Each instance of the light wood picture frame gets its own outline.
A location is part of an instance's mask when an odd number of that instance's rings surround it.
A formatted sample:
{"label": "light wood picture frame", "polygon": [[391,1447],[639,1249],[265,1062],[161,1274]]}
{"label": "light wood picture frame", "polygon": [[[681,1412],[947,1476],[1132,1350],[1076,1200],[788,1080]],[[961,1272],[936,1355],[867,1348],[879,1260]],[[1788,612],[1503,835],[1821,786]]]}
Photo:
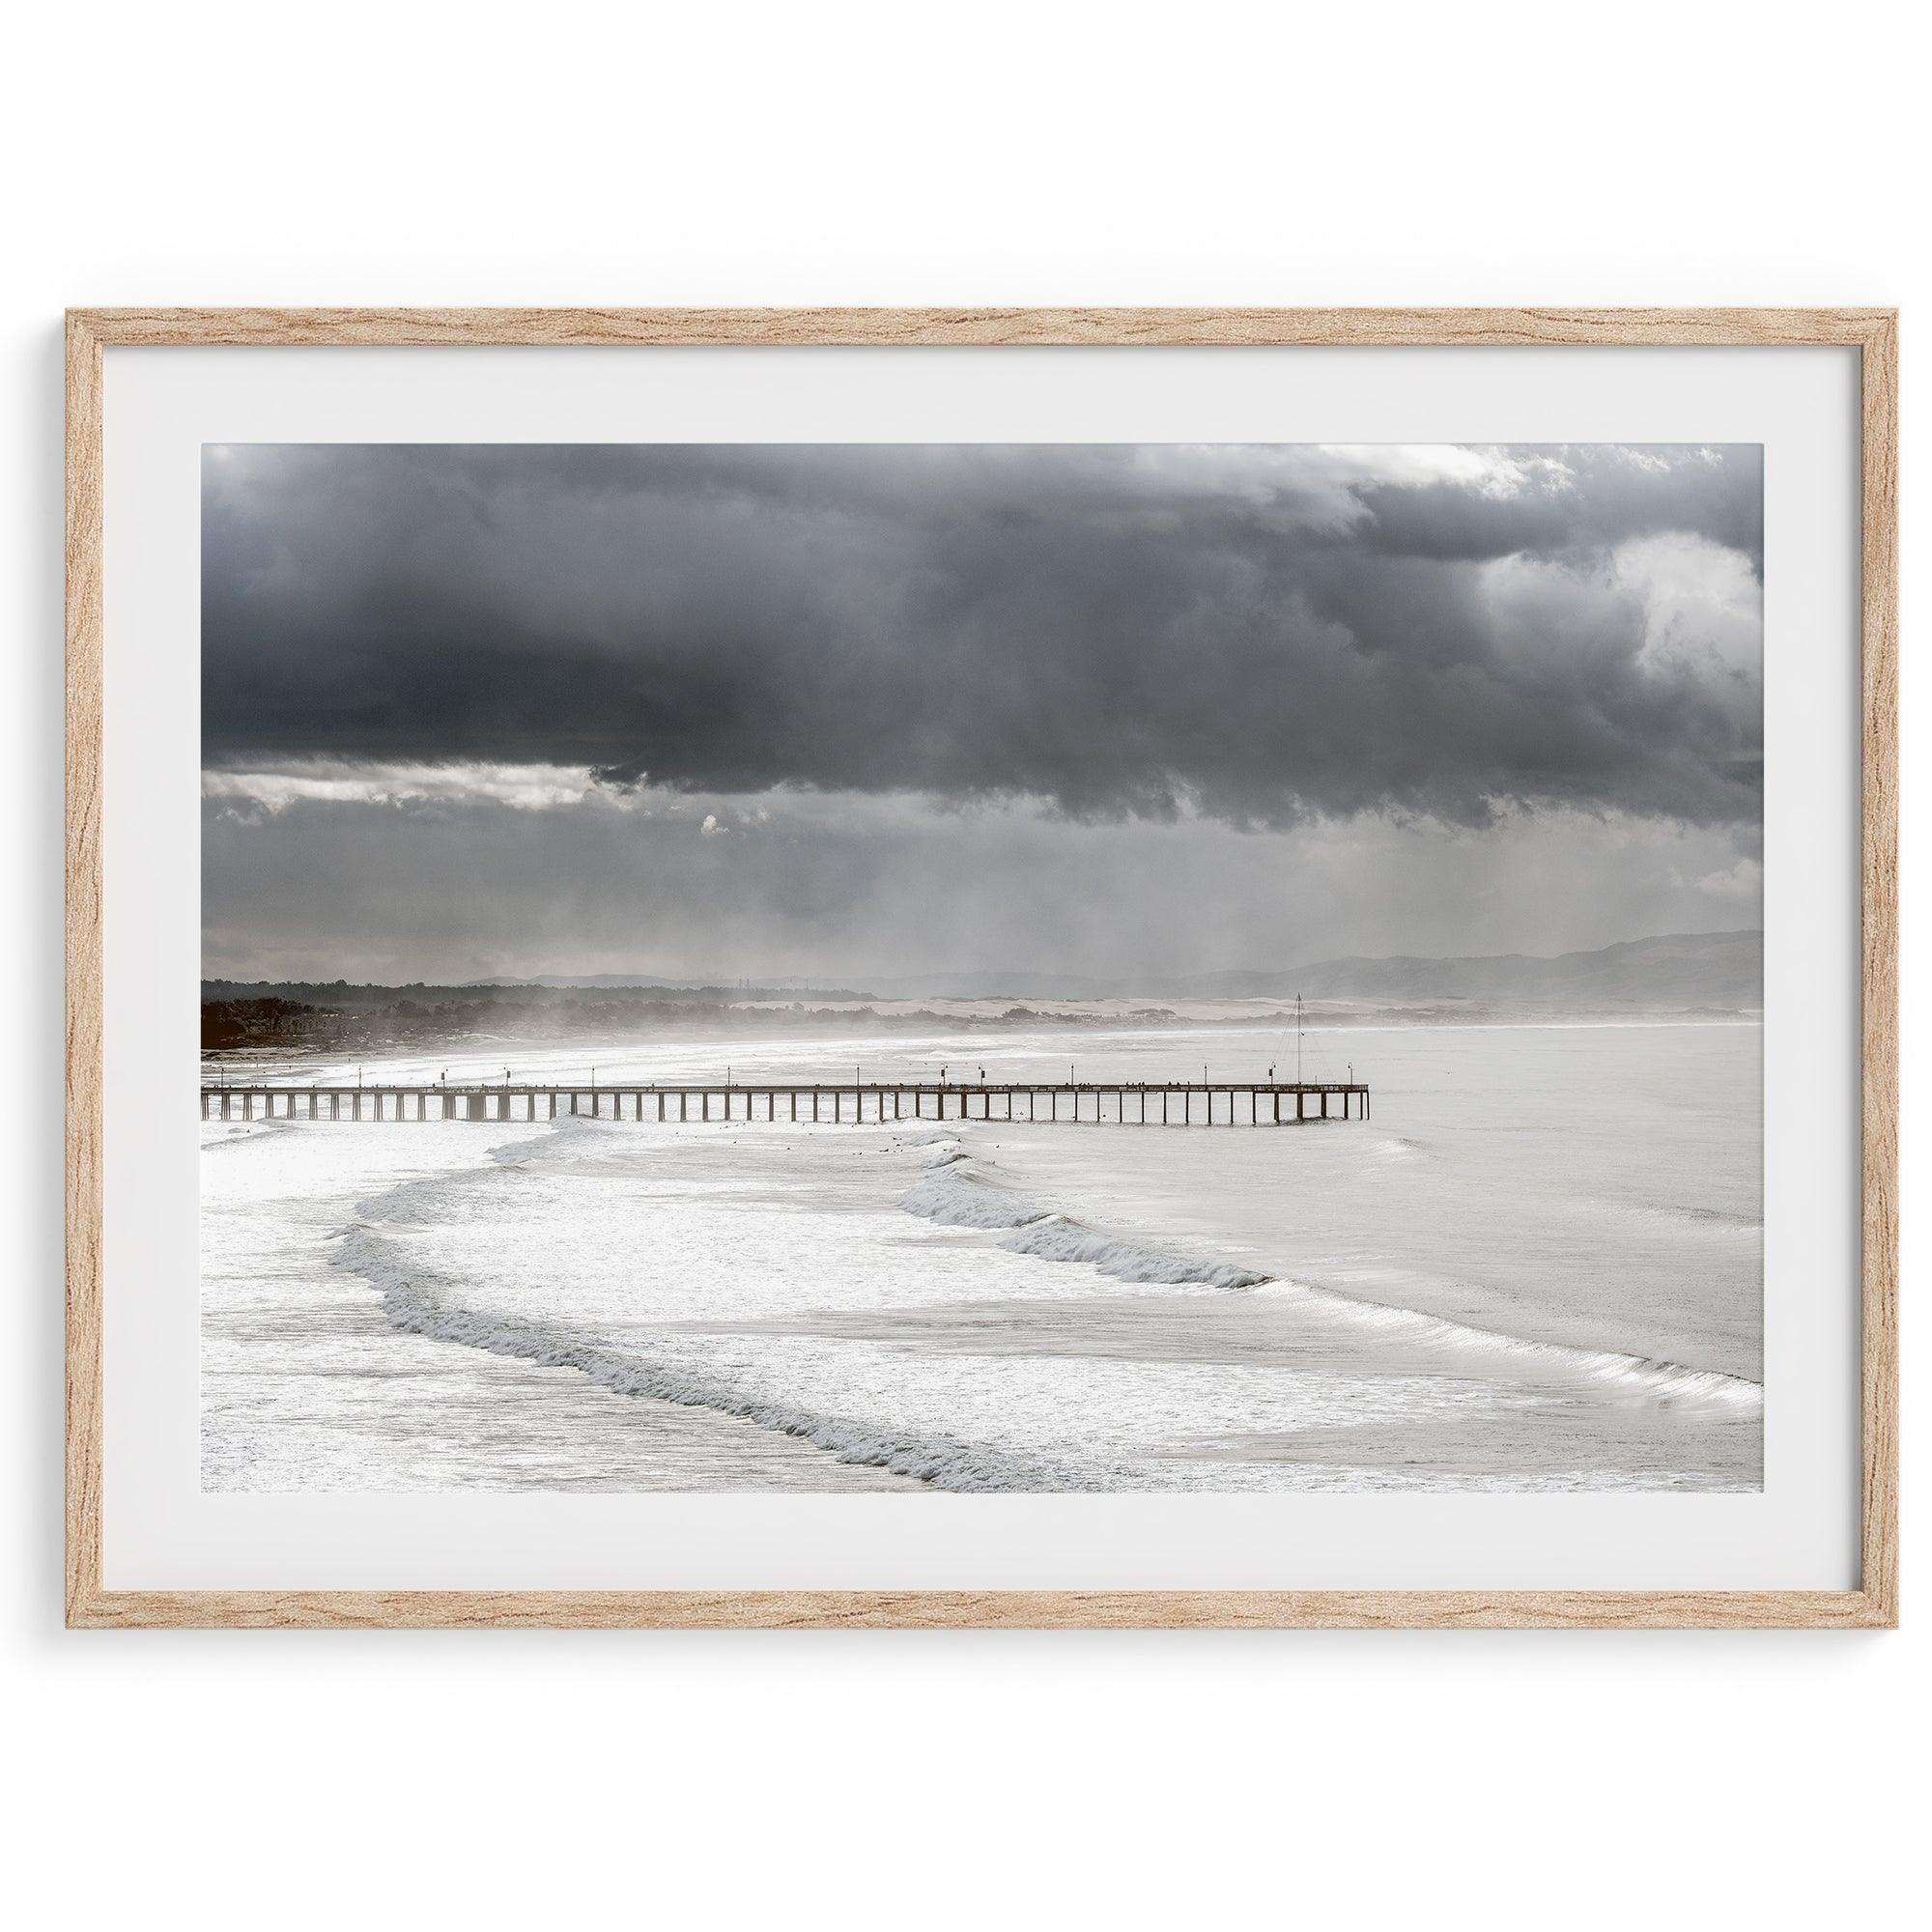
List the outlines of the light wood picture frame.
{"label": "light wood picture frame", "polygon": [[[72,1628],[280,1627],[914,1628],[1839,1628],[1895,1625],[1898,1617],[1897,316],[1888,309],[76,309],[67,316],[66,1619]],[[1847,1591],[128,1591],[103,1582],[103,352],[122,347],[651,346],[658,345],[1835,347],[1856,350],[1861,365],[1862,900],[1861,1582]]]}

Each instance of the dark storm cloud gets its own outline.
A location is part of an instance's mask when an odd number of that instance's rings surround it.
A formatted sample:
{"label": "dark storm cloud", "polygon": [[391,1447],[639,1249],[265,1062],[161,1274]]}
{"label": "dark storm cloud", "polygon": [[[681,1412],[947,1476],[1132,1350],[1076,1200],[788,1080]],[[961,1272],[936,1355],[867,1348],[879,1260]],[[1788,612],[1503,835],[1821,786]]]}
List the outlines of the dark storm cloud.
{"label": "dark storm cloud", "polygon": [[1384,810],[1480,824],[1500,801],[1735,823],[1758,812],[1758,673],[1754,655],[1699,635],[1696,609],[1664,639],[1644,579],[1620,560],[1647,538],[1675,541],[1690,570],[1757,567],[1760,474],[1755,449],[1543,450],[1486,457],[1450,475],[1360,453],[1352,464],[1299,450],[1068,447],[311,447],[211,451],[204,503],[204,748],[211,766],[297,757],[549,763],[594,768],[608,780],[732,794],[774,787],[1044,798],[1073,817],[1170,817],[1185,807],[1244,826]]}

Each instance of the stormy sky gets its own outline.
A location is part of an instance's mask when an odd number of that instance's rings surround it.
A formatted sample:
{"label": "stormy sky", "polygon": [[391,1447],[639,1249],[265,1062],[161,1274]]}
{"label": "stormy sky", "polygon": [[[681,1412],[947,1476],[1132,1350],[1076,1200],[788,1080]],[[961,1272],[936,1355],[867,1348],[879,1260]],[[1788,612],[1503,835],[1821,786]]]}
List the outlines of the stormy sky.
{"label": "stormy sky", "polygon": [[1762,474],[1755,447],[1145,446],[246,446],[205,452],[203,518],[204,972],[219,977],[429,979],[595,971],[839,980],[990,968],[1165,976],[1366,952],[1549,952],[1654,933],[1759,923]]}

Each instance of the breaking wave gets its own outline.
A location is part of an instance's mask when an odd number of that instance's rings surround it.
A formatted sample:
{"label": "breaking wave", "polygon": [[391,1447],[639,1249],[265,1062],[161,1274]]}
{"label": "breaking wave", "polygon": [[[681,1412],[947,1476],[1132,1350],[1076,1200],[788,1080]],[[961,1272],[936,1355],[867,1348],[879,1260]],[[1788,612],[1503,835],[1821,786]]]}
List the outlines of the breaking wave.
{"label": "breaking wave", "polygon": [[1265,1284],[1271,1277],[1228,1264],[1183,1255],[1148,1243],[1104,1235],[1064,1214],[1050,1214],[1035,1219],[998,1245],[1005,1249],[1051,1261],[1084,1263],[1116,1279],[1144,1284],[1180,1286],[1197,1285],[1235,1293]]}
{"label": "breaking wave", "polygon": [[1763,1407],[1763,1385],[1748,1379],[1667,1360],[1535,1340],[1460,1322],[1414,1310],[1276,1279],[1265,1286],[1329,1304],[1366,1325],[1401,1334],[1405,1340],[1451,1349],[1480,1347],[1502,1350],[1519,1360],[1614,1387],[1635,1399],[1689,1403],[1715,1402],[1750,1411]]}
{"label": "breaking wave", "polygon": [[1746,1378],[1667,1360],[1534,1340],[1359,1297],[1097,1230],[984,1172],[991,1163],[954,1148],[939,1166],[900,1197],[903,1209],[942,1225],[1008,1234],[998,1246],[1045,1261],[1087,1264],[1115,1279],[1147,1285],[1193,1286],[1232,1293],[1262,1291],[1315,1301],[1354,1322],[1431,1349],[1502,1351],[1520,1363],[1611,1387],[1634,1400],[1695,1404],[1715,1403],[1747,1411],[1763,1407],[1763,1385]]}
{"label": "breaking wave", "polygon": [[1020,1229],[1045,1218],[1054,1211],[1045,1205],[979,1172],[961,1152],[948,1155],[927,1178],[914,1184],[901,1198],[900,1205],[908,1211],[941,1225],[987,1231]]}

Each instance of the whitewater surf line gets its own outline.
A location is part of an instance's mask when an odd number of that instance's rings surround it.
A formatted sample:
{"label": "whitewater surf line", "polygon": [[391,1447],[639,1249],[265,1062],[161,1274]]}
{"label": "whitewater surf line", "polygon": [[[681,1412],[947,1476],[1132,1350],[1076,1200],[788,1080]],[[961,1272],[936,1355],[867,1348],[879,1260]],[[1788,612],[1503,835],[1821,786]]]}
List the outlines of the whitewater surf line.
{"label": "whitewater surf line", "polygon": [[1673,1361],[1517,1336],[1206,1258],[1185,1256],[1159,1245],[1100,1231],[1009,1184],[989,1172],[996,1163],[954,1143],[943,1143],[929,1173],[899,1198],[905,1211],[944,1226],[1007,1234],[996,1245],[1044,1261],[1087,1264],[1113,1278],[1138,1284],[1199,1288],[1240,1293],[1264,1290],[1317,1301],[1363,1325],[1447,1350],[1492,1349],[1596,1383],[1663,1402],[1714,1402],[1747,1412],[1762,1409],[1763,1385],[1742,1378]]}
{"label": "whitewater surf line", "polygon": [[[937,1225],[1000,1236],[995,1246],[1043,1262],[1088,1265],[1109,1278],[1132,1285],[1304,1298],[1360,1326],[1452,1354],[1487,1351],[1638,1400],[1719,1405],[1744,1414],[1762,1411],[1763,1385],[1749,1379],[1667,1359],[1545,1341],[1472,1324],[1099,1229],[1004,1179],[988,1155],[967,1148],[954,1131],[931,1126],[912,1143],[931,1149],[924,1175],[898,1197],[902,1210]],[[463,1211],[455,1193],[479,1167],[407,1180],[356,1206],[371,1221],[432,1221]],[[565,1117],[546,1132],[486,1149],[485,1167],[540,1166],[547,1151],[604,1141],[619,1147],[610,1123]]]}
{"label": "whitewater surf line", "polygon": [[[515,1306],[480,1307],[468,1284],[416,1252],[411,1229],[432,1231],[473,1221],[483,1204],[512,1198],[476,1190],[558,1169],[595,1186],[600,1169],[630,1175],[640,1144],[607,1122],[568,1119],[483,1149],[479,1163],[412,1177],[355,1203],[360,1219],[335,1236],[331,1263],[369,1284],[391,1329],[552,1368],[569,1368],[608,1391],[704,1410],[807,1442],[842,1463],[889,1471],[936,1489],[963,1492],[1105,1492],[1139,1487],[1132,1465],[1117,1462],[1121,1446],[1089,1458],[1074,1441],[987,1442],[980,1425],[950,1431],[945,1413],[899,1417],[886,1400],[874,1415],[866,1395],[797,1378],[789,1361],[692,1357],[686,1331],[704,1322],[633,1331],[622,1314],[526,1316]],[[903,1211],[1028,1260],[1083,1265],[1111,1280],[1173,1291],[1290,1298],[1355,1329],[1442,1356],[1441,1367],[1419,1367],[1396,1353],[1382,1374],[1550,1382],[1663,1406],[1713,1406],[1744,1417],[1762,1406],[1760,1385],[1676,1363],[1501,1334],[1096,1228],[1012,1182],[954,1130],[932,1129],[897,1139],[899,1150],[925,1145],[927,1166],[896,1200]],[[876,1372],[881,1396],[895,1385],[889,1357]],[[1283,1352],[1284,1372],[1299,1367],[1293,1345]]]}
{"label": "whitewater surf line", "polygon": [[858,1419],[821,1414],[729,1388],[558,1328],[464,1309],[447,1300],[450,1286],[403,1262],[372,1229],[343,1230],[332,1264],[357,1274],[382,1296],[386,1321],[398,1330],[551,1367],[571,1368],[614,1393],[706,1409],[812,1443],[842,1463],[908,1475],[935,1489],[959,1492],[1022,1491],[1074,1492],[1116,1488],[1104,1470],[1082,1470],[1039,1459],[1022,1458],[935,1435],[882,1440],[878,1429]]}

